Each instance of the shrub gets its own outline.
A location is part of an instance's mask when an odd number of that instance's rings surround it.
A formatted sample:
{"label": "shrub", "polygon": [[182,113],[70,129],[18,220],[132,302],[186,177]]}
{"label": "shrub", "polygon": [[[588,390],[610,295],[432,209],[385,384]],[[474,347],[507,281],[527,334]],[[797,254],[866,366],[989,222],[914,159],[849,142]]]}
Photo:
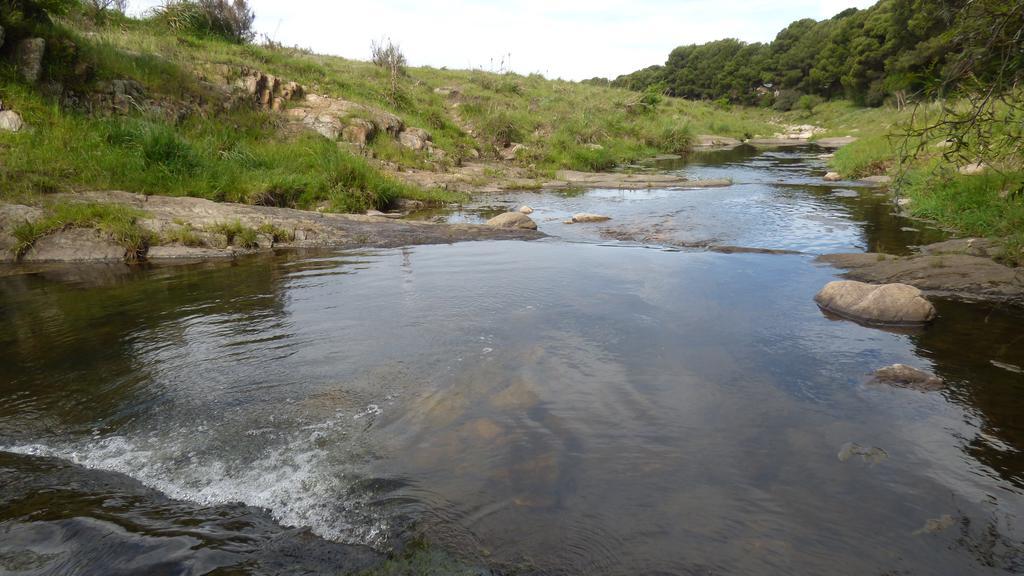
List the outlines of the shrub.
{"label": "shrub", "polygon": [[808,112],[813,112],[814,108],[823,103],[823,99],[820,96],[807,94],[799,97],[794,106],[796,109]]}
{"label": "shrub", "polygon": [[154,19],[164,24],[177,33],[184,33],[200,36],[212,36],[224,38],[234,42],[247,43],[253,40],[255,33],[252,27],[255,17],[246,0],[174,0],[170,0],[154,10]]}
{"label": "shrub", "polygon": [[791,90],[782,90],[776,98],[773,105],[773,109],[777,111],[784,112],[792,110],[802,95],[799,91]]}

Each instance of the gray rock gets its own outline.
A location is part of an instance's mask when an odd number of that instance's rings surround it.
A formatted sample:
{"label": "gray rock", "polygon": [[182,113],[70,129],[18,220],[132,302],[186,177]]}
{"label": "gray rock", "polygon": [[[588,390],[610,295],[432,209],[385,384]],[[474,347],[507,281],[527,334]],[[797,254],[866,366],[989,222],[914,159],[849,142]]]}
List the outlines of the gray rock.
{"label": "gray rock", "polygon": [[348,125],[343,128],[341,135],[344,140],[358,146],[366,146],[372,140],[376,133],[376,128],[374,124],[367,120],[359,118],[354,118],[349,120]]}
{"label": "gray rock", "polygon": [[0,262],[9,262],[14,261],[16,255],[14,251],[17,241],[13,234],[14,228],[19,225],[37,220],[43,216],[43,211],[35,207],[11,204],[0,204]]}
{"label": "gray rock", "polygon": [[573,215],[571,219],[573,223],[584,223],[603,222],[612,219],[608,216],[588,213],[578,213]]}
{"label": "gray rock", "polygon": [[934,374],[902,364],[894,364],[875,371],[872,383],[885,384],[922,391],[933,391],[942,389],[944,385],[943,380]]}
{"label": "gray rock", "polygon": [[887,325],[919,325],[929,322],[935,318],[936,314],[935,308],[922,294],[920,290],[909,285],[894,283],[879,286],[846,280],[830,282],[815,296],[815,300],[822,309],[847,318],[867,323]]}
{"label": "gray rock", "polygon": [[959,174],[964,175],[979,175],[983,173],[987,170],[988,166],[986,164],[979,162],[961,166],[958,170]]}
{"label": "gray rock", "polygon": [[115,242],[106,234],[96,229],[78,228],[71,228],[53,233],[38,239],[31,248],[21,259],[26,262],[114,261],[124,261],[126,252],[125,248]]}
{"label": "gray rock", "polygon": [[883,186],[891,184],[892,180],[891,176],[885,175],[874,175],[859,179],[861,182],[874,185]]}
{"label": "gray rock", "polygon": [[526,215],[519,212],[507,212],[494,217],[486,222],[487,225],[500,228],[507,228],[537,230],[537,224],[530,218]]}
{"label": "gray rock", "polygon": [[28,38],[21,41],[18,46],[16,52],[16,59],[18,72],[26,82],[34,84],[39,80],[41,73],[46,43],[44,39],[40,38]]}
{"label": "gray rock", "polygon": [[408,127],[398,134],[398,140],[401,145],[416,151],[422,150],[427,147],[432,138],[427,131],[420,128]]}
{"label": "gray rock", "polygon": [[229,258],[235,256],[235,250],[228,248],[194,247],[178,245],[162,245],[150,247],[146,255],[146,260],[169,260],[223,258]]}
{"label": "gray rock", "polygon": [[24,123],[20,115],[16,112],[12,110],[4,110],[0,112],[0,130],[14,132],[18,132],[24,127]]}

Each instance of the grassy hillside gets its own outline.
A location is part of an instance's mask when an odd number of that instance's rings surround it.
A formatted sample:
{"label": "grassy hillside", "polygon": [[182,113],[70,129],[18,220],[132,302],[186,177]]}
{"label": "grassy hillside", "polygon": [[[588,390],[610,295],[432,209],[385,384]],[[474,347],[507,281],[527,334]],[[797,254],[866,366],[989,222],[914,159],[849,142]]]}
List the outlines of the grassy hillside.
{"label": "grassy hillside", "polygon": [[[400,197],[440,201],[457,200],[459,196],[436,190],[420,190],[385,174],[380,166],[446,170],[472,158],[497,160],[496,148],[514,142],[525,146],[512,163],[541,177],[561,168],[603,171],[620,163],[660,153],[686,151],[694,133],[713,133],[739,137],[776,131],[758,110],[725,110],[705,104],[517,74],[411,68],[393,84],[388,71],[369,63],[313,54],[297,49],[245,44],[172,32],[162,21],[112,17],[104,26],[69,16],[49,32],[47,61],[41,85],[19,83],[14,66],[0,65],[0,92],[6,107],[19,111],[32,130],[0,136],[3,151],[0,194],[8,198],[70,189],[113,188],[146,193],[199,196],[217,200],[253,202],[285,198],[288,205],[352,212],[386,205]],[[341,146],[314,133],[286,130],[282,114],[239,108],[225,112],[217,86],[234,81],[246,67],[305,85],[308,91],[384,109],[401,117],[406,125],[428,129],[443,160],[399,146],[394,139],[377,137],[362,151]],[[158,101],[164,115],[129,108],[113,115],[88,113],[80,103],[93,93],[119,80],[133,80],[143,87],[146,99]],[[79,100],[79,106],[61,104],[47,86],[56,83]]]}

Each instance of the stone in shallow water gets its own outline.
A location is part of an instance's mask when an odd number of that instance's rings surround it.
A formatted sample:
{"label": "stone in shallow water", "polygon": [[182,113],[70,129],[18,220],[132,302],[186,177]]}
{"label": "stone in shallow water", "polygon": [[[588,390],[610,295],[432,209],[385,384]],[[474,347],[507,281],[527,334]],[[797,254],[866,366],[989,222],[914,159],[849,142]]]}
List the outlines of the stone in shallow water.
{"label": "stone in shallow water", "polygon": [[524,214],[517,212],[507,212],[494,217],[486,222],[487,225],[500,228],[526,229],[537,230],[537,225],[533,220]]}
{"label": "stone in shallow water", "polygon": [[523,206],[519,208],[519,212],[523,214],[528,214],[526,215],[533,213],[534,211],[531,207],[527,206]]}
{"label": "stone in shallow water", "polygon": [[571,219],[573,223],[587,223],[607,221],[611,219],[609,216],[587,213],[578,213],[573,215]]}
{"label": "stone in shallow water", "polygon": [[927,534],[931,534],[939,532],[951,527],[955,524],[955,519],[950,515],[946,514],[937,518],[927,519],[923,527],[912,534],[914,535]]}
{"label": "stone in shallow water", "polygon": [[844,317],[868,323],[888,325],[915,325],[927,323],[934,319],[936,315],[935,307],[922,295],[920,290],[909,285],[896,283],[892,284],[874,285],[853,281],[835,281],[829,283],[815,296],[815,300],[822,309]]}
{"label": "stone in shallow water", "polygon": [[889,454],[883,449],[878,447],[870,446],[866,447],[854,442],[848,442],[842,446],[837,456],[841,462],[845,462],[858,455],[864,461],[871,464],[877,464],[887,459]]}
{"label": "stone in shallow water", "polygon": [[835,172],[827,172],[823,178],[824,180],[829,182],[838,181],[842,179],[842,177],[839,173]]}
{"label": "stone in shallow water", "polygon": [[886,384],[922,391],[933,391],[942,389],[944,385],[943,380],[934,374],[903,364],[893,364],[893,365],[881,368],[874,373],[873,383]]}

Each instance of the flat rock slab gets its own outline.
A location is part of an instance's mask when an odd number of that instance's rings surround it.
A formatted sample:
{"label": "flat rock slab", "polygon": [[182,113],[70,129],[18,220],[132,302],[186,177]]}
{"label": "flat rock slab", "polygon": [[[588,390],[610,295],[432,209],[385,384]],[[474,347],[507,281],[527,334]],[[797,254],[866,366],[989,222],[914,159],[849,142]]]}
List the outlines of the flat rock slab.
{"label": "flat rock slab", "polygon": [[556,180],[545,182],[544,187],[550,189],[575,187],[623,189],[672,188],[691,188],[724,187],[731,186],[733,181],[726,179],[702,180],[691,180],[678,176],[666,174],[593,173],[573,171],[559,171],[556,175]]}
{"label": "flat rock slab", "polygon": [[743,145],[742,141],[738,139],[729,137],[714,135],[698,135],[693,143],[693,148],[706,150],[711,149],[731,149]]}
{"label": "flat rock slab", "polygon": [[987,257],[963,253],[927,253],[910,256],[896,256],[872,253],[843,253],[819,256],[816,260],[847,270],[843,277],[870,283],[904,283],[934,294],[972,300],[988,300],[1012,302],[1024,304],[1024,269],[1007,267]]}
{"label": "flat rock slab", "polygon": [[813,141],[813,143],[825,148],[833,149],[837,149],[854,142],[858,139],[853,136],[843,136],[841,137],[835,137],[821,138]]}
{"label": "flat rock slab", "polygon": [[124,247],[118,244],[105,233],[95,229],[79,228],[71,228],[47,235],[37,240],[32,247],[22,256],[22,261],[29,262],[63,262],[76,261],[81,262],[124,261],[126,251]]}
{"label": "flat rock slab", "polygon": [[916,287],[898,283],[875,285],[854,281],[846,280],[830,282],[815,296],[814,301],[825,311],[863,323],[887,326],[907,326],[922,325],[934,319],[937,313],[934,307]]}
{"label": "flat rock slab", "polygon": [[[147,215],[138,224],[158,237],[168,230],[179,228],[179,222],[186,222],[199,231],[217,224],[236,222],[255,228],[267,223],[292,233],[295,239],[275,247],[327,247],[331,248],[394,247],[407,245],[447,243],[470,240],[537,239],[545,235],[534,230],[506,229],[474,224],[445,224],[397,220],[363,215],[333,214],[291,209],[215,202],[199,198],[183,197],[148,196],[118,191],[104,191],[53,195],[57,200],[123,204],[142,210]],[[92,229],[70,229],[40,238],[24,257],[23,261],[95,261],[124,259],[125,249],[102,234]],[[151,257],[164,259],[224,257],[252,251],[211,246],[193,247],[173,245],[150,247]],[[12,255],[13,238],[9,232],[21,221],[39,218],[44,212],[34,207],[0,204],[0,244],[8,247],[7,253]]]}

